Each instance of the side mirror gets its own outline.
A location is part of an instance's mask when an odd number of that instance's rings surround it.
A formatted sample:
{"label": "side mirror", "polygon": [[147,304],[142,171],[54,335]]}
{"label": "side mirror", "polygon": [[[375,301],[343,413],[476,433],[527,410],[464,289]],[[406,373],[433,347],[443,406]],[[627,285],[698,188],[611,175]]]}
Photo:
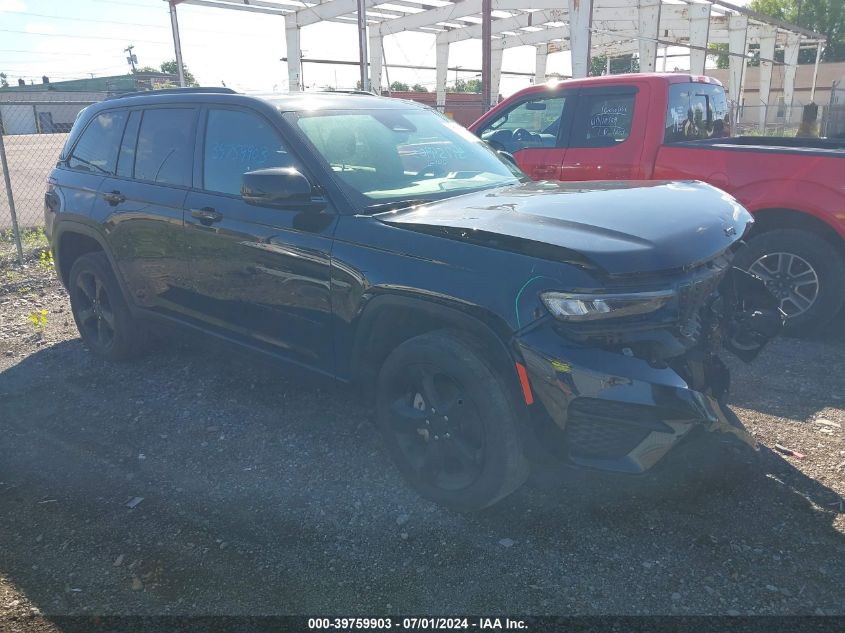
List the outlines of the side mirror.
{"label": "side mirror", "polygon": [[315,197],[310,183],[307,178],[294,168],[285,168],[277,167],[256,170],[244,173],[242,179],[241,196],[244,201],[252,205],[295,209],[306,207],[310,210],[317,210],[325,207],[325,202],[322,197]]}

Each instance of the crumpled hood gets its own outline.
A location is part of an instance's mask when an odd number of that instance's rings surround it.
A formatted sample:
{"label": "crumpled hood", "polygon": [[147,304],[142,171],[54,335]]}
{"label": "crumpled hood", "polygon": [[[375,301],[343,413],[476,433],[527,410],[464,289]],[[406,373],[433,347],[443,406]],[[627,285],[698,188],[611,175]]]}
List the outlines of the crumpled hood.
{"label": "crumpled hood", "polygon": [[707,184],[695,181],[649,182],[588,182],[566,183],[532,182],[459,196],[377,216],[383,222],[395,226],[496,248],[504,248],[548,259],[574,262],[600,269],[611,275],[669,270],[691,266],[715,257],[741,238],[753,218],[731,195]]}

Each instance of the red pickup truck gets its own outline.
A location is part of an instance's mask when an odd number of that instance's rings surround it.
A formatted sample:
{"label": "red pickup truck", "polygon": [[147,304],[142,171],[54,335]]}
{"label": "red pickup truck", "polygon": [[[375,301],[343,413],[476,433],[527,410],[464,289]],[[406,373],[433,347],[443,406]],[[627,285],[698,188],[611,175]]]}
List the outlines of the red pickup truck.
{"label": "red pickup truck", "polygon": [[[594,180],[699,180],[716,186],[736,197],[755,217],[756,221],[737,263],[762,277],[781,301],[791,332],[810,331],[832,318],[845,304],[845,140],[757,137],[730,137],[730,118],[725,92],[720,82],[707,77],[676,74],[632,74],[563,81],[530,87],[508,98],[470,126],[470,130],[498,149],[511,153],[528,177],[539,180],[589,181]],[[649,222],[645,208],[643,222]]]}

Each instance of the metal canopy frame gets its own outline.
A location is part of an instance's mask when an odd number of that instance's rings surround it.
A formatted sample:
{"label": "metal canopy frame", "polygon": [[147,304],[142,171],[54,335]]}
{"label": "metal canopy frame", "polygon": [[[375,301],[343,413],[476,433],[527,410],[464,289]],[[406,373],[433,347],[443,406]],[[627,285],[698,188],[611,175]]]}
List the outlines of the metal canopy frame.
{"label": "metal canopy frame", "polygon": [[[494,100],[498,93],[504,49],[520,46],[536,46],[535,82],[545,81],[547,57],[552,52],[571,51],[573,77],[587,77],[591,53],[613,56],[637,54],[642,72],[655,72],[659,48],[678,47],[690,49],[690,73],[702,76],[710,43],[727,44],[730,68],[727,90],[732,100],[742,103],[745,68],[750,45],[758,44],[761,64],[760,99],[768,104],[773,65],[784,64],[784,102],[792,106],[799,48],[814,47],[816,56],[812,90],[814,94],[819,60],[826,40],[824,35],[741,7],[723,0],[286,0],[164,0],[169,3],[177,58],[181,58],[176,6],[182,4],[282,16],[284,21],[290,91],[301,91],[302,63],[300,29],[324,20],[358,26],[362,51],[361,68],[373,91],[381,92],[384,66],[383,38],[409,31],[431,34],[436,43],[437,104],[445,106],[446,80],[450,44],[460,41],[483,38],[483,6],[489,2],[489,55],[482,67],[488,67],[490,79],[485,91]],[[784,50],[784,62],[775,62],[775,51]],[[765,122],[765,108],[761,108],[761,127]]]}

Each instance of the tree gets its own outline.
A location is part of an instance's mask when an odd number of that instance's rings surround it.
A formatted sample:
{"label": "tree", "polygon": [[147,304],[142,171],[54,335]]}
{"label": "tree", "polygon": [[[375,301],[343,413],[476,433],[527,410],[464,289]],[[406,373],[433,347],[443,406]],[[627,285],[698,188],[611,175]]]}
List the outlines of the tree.
{"label": "tree", "polygon": [[428,89],[424,86],[418,83],[416,84],[415,84],[411,87],[411,91],[416,92],[420,92],[427,93]]}
{"label": "tree", "polygon": [[[749,6],[752,10],[825,34],[827,41],[822,61],[845,61],[845,4],[840,0],[752,0]],[[802,49],[799,54],[799,63],[813,63],[815,59],[815,49]]]}
{"label": "tree", "polygon": [[5,88],[9,87],[9,86],[6,73],[0,72],[0,88]]}
{"label": "tree", "polygon": [[410,91],[409,85],[406,83],[398,81],[395,81],[390,84],[390,90],[396,92],[406,92]]}
{"label": "tree", "polygon": [[[610,58],[610,65],[609,74],[619,74],[639,72],[640,67],[639,63],[639,59],[632,54],[616,56]],[[607,62],[607,55],[599,55],[591,57],[591,61],[590,76],[599,76],[605,73]]]}
{"label": "tree", "polygon": [[451,92],[462,93],[475,93],[480,94],[482,91],[482,84],[480,79],[474,79],[466,80],[458,78],[451,88]]}
{"label": "tree", "polygon": [[714,52],[707,55],[711,60],[716,60],[717,68],[722,69],[726,69],[730,66],[728,50],[728,45],[725,43],[711,43],[708,48]]}
{"label": "tree", "polygon": [[[160,66],[161,72],[177,75],[178,73],[177,61],[173,60],[168,61],[162,62]],[[183,71],[185,79],[185,84],[188,86],[197,86],[199,85],[192,73],[189,71],[187,66],[183,64]]]}

